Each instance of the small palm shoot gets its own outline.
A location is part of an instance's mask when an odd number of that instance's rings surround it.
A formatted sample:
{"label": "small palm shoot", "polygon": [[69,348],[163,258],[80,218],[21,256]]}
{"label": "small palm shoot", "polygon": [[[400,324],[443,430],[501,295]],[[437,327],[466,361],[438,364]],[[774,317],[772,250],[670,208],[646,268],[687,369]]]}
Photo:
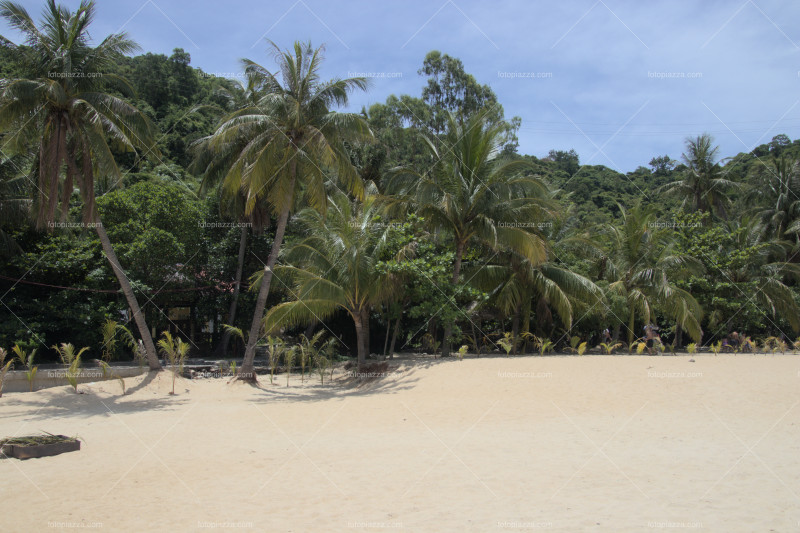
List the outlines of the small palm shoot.
{"label": "small palm shoot", "polygon": [[280,357],[285,350],[284,346],[285,344],[283,340],[279,337],[268,336],[266,340],[267,342],[267,351],[268,365],[270,369],[270,384],[273,385],[274,376]]}
{"label": "small palm shoot", "polygon": [[688,353],[693,355],[694,354],[697,352],[697,344],[695,343],[691,343],[687,345],[687,351]]}
{"label": "small palm shoot", "polygon": [[118,323],[117,329],[122,335],[126,343],[133,354],[135,360],[138,364],[142,371],[147,360],[146,352],[142,340],[137,340],[128,328]]}
{"label": "small palm shoot", "polygon": [[599,346],[601,347],[602,353],[606,355],[610,355],[618,348],[622,346],[622,343],[600,343]]}
{"label": "small palm shoot", "polygon": [[576,352],[577,351],[577,347],[580,343],[581,341],[579,336],[575,335],[570,338],[570,346],[571,350]]}
{"label": "small palm shoot", "polygon": [[463,360],[468,350],[468,346],[467,345],[463,345],[458,349],[457,354],[457,356],[460,361],[464,361]]}
{"label": "small palm shoot", "polygon": [[6,362],[5,360],[8,354],[8,353],[4,348],[0,347],[0,397],[2,397],[2,393],[4,380],[6,375],[13,365],[13,359],[11,359]]}
{"label": "small palm shoot", "polygon": [[710,345],[711,350],[714,354],[716,357],[722,350],[722,342],[723,341],[719,340],[715,343],[711,344],[711,347]]}
{"label": "small palm shoot", "polygon": [[162,337],[158,342],[159,349],[167,359],[172,376],[172,390],[169,395],[175,395],[175,383],[178,373],[182,372],[184,363],[189,349],[189,345],[183,342],[180,337],[173,337],[167,329],[162,333]]}
{"label": "small palm shoot", "polygon": [[505,332],[503,336],[499,339],[497,344],[499,345],[506,351],[507,357],[510,357],[510,354],[514,347],[514,341],[511,333]]}
{"label": "small palm shoot", "polygon": [[541,357],[546,353],[551,351],[554,344],[550,339],[541,339],[537,342],[540,352]]}
{"label": "small palm shoot", "polygon": [[324,377],[327,371],[332,366],[332,357],[335,346],[336,340],[335,338],[330,338],[318,349],[313,353],[314,358],[313,362],[321,381],[321,385],[324,385]]}
{"label": "small palm shoot", "polygon": [[88,347],[81,348],[76,354],[74,346],[70,343],[63,343],[59,346],[52,346],[58,353],[63,364],[67,366],[66,377],[68,382],[77,393],[77,378],[80,372],[81,358],[82,354],[88,350]]}
{"label": "small palm shoot", "polygon": [[120,326],[115,320],[107,319],[101,327],[101,332],[103,341],[101,353],[101,360],[107,363],[110,362],[116,350],[117,342],[117,333]]}
{"label": "small palm shoot", "polygon": [[638,355],[642,355],[646,347],[646,342],[639,342],[634,344],[636,344],[636,351]]}
{"label": "small palm shoot", "polygon": [[103,378],[109,377],[114,378],[118,380],[121,386],[122,394],[125,395],[126,391],[126,387],[124,379],[119,375],[113,372],[112,368],[109,364],[104,361],[100,360],[98,363],[101,369],[103,374]]}
{"label": "small palm shoot", "polygon": [[433,337],[430,333],[426,333],[423,337],[423,341],[431,348],[433,352],[435,357],[438,352],[441,345],[441,341],[439,341]]}
{"label": "small palm shoot", "polygon": [[292,365],[293,364],[297,348],[296,346],[285,351],[284,356],[285,363],[286,367],[286,386],[289,387],[289,381]]}
{"label": "small palm shoot", "polygon": [[28,368],[26,369],[25,376],[29,383],[29,392],[33,392],[33,386],[38,369],[38,366],[34,366],[34,357],[36,353],[36,349],[32,350],[29,355],[18,346],[20,345],[15,345],[12,350],[22,365]]}
{"label": "small palm shoot", "polygon": [[585,354],[587,350],[588,342],[584,341],[577,346],[577,354],[581,356]]}

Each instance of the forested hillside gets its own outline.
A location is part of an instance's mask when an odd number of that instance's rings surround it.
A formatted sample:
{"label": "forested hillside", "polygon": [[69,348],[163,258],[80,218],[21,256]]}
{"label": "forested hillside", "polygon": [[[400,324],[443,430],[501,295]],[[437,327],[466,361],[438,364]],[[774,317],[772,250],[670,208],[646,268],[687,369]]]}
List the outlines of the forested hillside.
{"label": "forested hillside", "polygon": [[[170,56],[114,50],[96,79],[49,75],[75,71],[91,57],[76,44],[70,66],[33,39],[18,46],[5,39],[0,49],[2,152],[0,163],[0,347],[38,348],[41,361],[57,358],[50,346],[63,342],[89,347],[99,358],[103,324],[111,318],[139,335],[99,236],[87,223],[88,192],[154,339],[166,329],[188,341],[196,355],[243,355],[246,344],[264,344],[264,336],[246,333],[266,315],[263,333],[294,336],[322,330],[339,339],[342,355],[411,351],[497,350],[511,342],[510,351],[568,349],[586,341],[590,348],[599,345],[604,328],[627,346],[641,337],[645,323],[658,323],[664,345],[715,344],[735,330],[763,343],[797,339],[800,260],[800,142],[781,135],[747,153],[720,154],[711,137],[689,130],[683,154],[639,154],[641,166],[626,175],[602,165],[582,165],[576,153],[541,147],[537,154],[518,153],[519,118],[508,116],[491,87],[469,74],[457,58],[435,50],[420,60],[421,94],[395,95],[352,116],[341,111],[349,92],[370,88],[367,80],[319,80],[320,50],[299,43],[277,59],[253,56],[238,81],[209,76],[179,47]],[[54,156],[54,174],[43,181],[52,118],[79,112],[69,106],[91,91],[102,91],[114,99],[97,131],[86,114],[86,140],[105,131],[119,177],[102,161],[86,157],[103,148],[86,146],[71,126],[65,130],[64,155]],[[138,140],[109,114],[129,112],[113,102],[123,101],[146,117],[152,138]],[[286,65],[293,62],[317,96],[298,99]],[[265,270],[284,211],[289,217],[275,268]],[[287,110],[288,100],[307,106],[302,117]],[[274,155],[283,135],[293,156]],[[266,271],[273,275],[268,294],[258,294]],[[122,343],[114,348],[113,358],[133,357]],[[223,323],[240,327],[243,338],[225,331]],[[81,181],[93,165],[93,183]],[[53,97],[56,85],[69,97]],[[298,161],[296,173],[279,182]]]}

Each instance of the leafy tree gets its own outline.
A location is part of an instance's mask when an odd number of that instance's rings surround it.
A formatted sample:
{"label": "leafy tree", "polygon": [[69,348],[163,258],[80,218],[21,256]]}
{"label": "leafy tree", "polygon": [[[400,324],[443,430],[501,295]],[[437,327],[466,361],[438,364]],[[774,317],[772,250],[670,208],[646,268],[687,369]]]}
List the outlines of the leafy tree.
{"label": "leafy tree", "polygon": [[38,181],[35,201],[37,212],[36,221],[39,228],[46,228],[60,214],[65,221],[75,184],[80,190],[85,222],[92,223],[122,288],[145,346],[151,370],[160,369],[153,341],[134,293],[95,209],[94,191],[95,175],[117,183],[121,176],[108,142],[128,150],[143,149],[146,153],[153,150],[153,129],[150,122],[134,107],[122,99],[102,91],[109,86],[130,93],[130,86],[124,78],[106,74],[107,68],[119,57],[136,49],[137,45],[123,33],[109,35],[96,47],[90,46],[88,29],[95,12],[95,2],[83,0],[75,13],[48,0],[41,25],[37,26],[22,5],[8,1],[0,2],[0,16],[27,37],[25,55],[30,77],[12,80],[4,85],[0,96],[0,130],[9,134],[2,138],[2,149],[15,153],[25,152],[33,144],[38,154]]}

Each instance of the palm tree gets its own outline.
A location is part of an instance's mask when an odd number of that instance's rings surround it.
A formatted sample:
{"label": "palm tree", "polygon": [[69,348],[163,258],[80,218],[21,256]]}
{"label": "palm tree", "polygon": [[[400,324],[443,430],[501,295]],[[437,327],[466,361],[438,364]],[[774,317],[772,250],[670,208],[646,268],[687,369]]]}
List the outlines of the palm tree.
{"label": "palm tree", "polygon": [[[241,226],[234,286],[226,323],[234,325],[238,306],[249,228],[258,234],[269,224],[269,211],[263,203],[256,205],[249,214],[245,214],[245,203],[246,199],[241,190],[229,195],[220,188],[226,173],[225,169],[233,163],[230,159],[224,162],[218,159],[216,153],[208,148],[213,136],[200,138],[193,146],[195,157],[191,167],[203,175],[200,191],[206,193],[213,189],[221,196],[220,214],[237,221]],[[210,111],[222,117],[236,111],[257,106],[259,101],[265,94],[265,88],[262,77],[254,73],[248,76],[246,85],[235,84],[231,87],[224,85],[218,88],[217,95],[222,99],[223,105],[198,106],[194,111]],[[214,352],[223,357],[227,352],[231,337],[231,329],[225,329],[222,337]],[[239,152],[249,140],[244,137],[237,139]],[[234,158],[238,150],[227,150],[228,158]]]}
{"label": "palm tree", "polygon": [[687,138],[685,143],[686,149],[681,158],[686,166],[682,179],[665,184],[659,189],[666,193],[679,197],[695,211],[706,212],[711,212],[722,218],[726,217],[727,207],[731,203],[725,191],[737,186],[735,182],[726,179],[717,157],[719,146],[713,146],[714,138],[707,134],[703,134],[693,138]]}
{"label": "palm tree", "polygon": [[[372,309],[390,298],[394,285],[377,267],[382,258],[386,244],[385,231],[380,224],[376,224],[378,209],[374,194],[367,195],[362,203],[350,201],[345,194],[338,192],[331,196],[329,208],[325,216],[315,209],[307,208],[298,213],[295,218],[305,236],[302,241],[288,248],[285,253],[286,266],[278,267],[275,272],[282,278],[291,279],[296,299],[273,307],[264,318],[265,330],[269,333],[280,327],[308,324],[324,320],[340,310],[346,311],[353,320],[356,329],[358,362],[359,367],[364,364],[369,350],[368,341],[369,319]],[[370,192],[375,193],[374,187],[370,187]]]}
{"label": "palm tree", "polygon": [[506,252],[498,256],[497,261],[478,269],[470,277],[472,283],[482,290],[493,293],[495,304],[504,315],[513,317],[512,332],[516,350],[519,334],[530,333],[530,315],[534,304],[541,324],[543,317],[550,317],[554,310],[567,330],[571,329],[576,305],[593,306],[599,303],[603,297],[602,290],[588,278],[574,271],[559,261],[559,257],[567,248],[587,244],[582,238],[571,234],[561,223],[546,226],[547,261],[537,264],[513,252]]}
{"label": "palm tree", "polygon": [[758,183],[751,190],[747,200],[761,204],[756,209],[768,235],[778,239],[784,238],[785,234],[796,220],[800,219],[800,161],[788,158],[783,154],[778,159],[771,161],[760,168]]}
{"label": "palm tree", "polygon": [[[432,137],[424,139],[434,165],[423,174],[409,168],[393,168],[386,191],[396,197],[389,199],[390,205],[405,204],[426,220],[434,230],[444,232],[453,238],[454,256],[452,283],[458,285],[465,251],[472,240],[483,243],[496,250],[507,248],[536,264],[546,261],[546,246],[540,236],[529,228],[547,212],[547,186],[536,177],[521,175],[529,166],[523,160],[508,160],[498,157],[506,130],[506,125],[487,121],[485,110],[464,120],[450,114],[447,131],[441,140],[441,148]],[[443,357],[449,355],[452,324],[448,323],[445,328],[442,350]]]}
{"label": "palm tree", "polygon": [[724,280],[736,288],[729,297],[735,299],[744,298],[758,304],[759,310],[766,310],[774,317],[779,314],[785,318],[795,332],[800,331],[800,308],[797,304],[793,290],[786,283],[787,279],[800,280],[800,264],[786,261],[791,243],[774,238],[765,239],[762,225],[755,219],[744,218],[737,221],[730,221],[727,225],[727,230],[734,240],[733,250],[747,250],[749,253],[747,261],[732,261],[720,271]]}
{"label": "palm tree", "polygon": [[142,339],[151,371],[161,369],[152,338],[129,281],[118,260],[95,207],[95,176],[114,184],[120,180],[120,173],[109,144],[120,150],[142,149],[155,154],[153,127],[144,115],[126,101],[103,91],[110,86],[126,94],[134,93],[126,79],[105,72],[124,55],[139,48],[125,33],[110,34],[96,48],[89,45],[89,27],[95,15],[95,2],[83,0],[74,13],[48,0],[39,28],[21,5],[8,1],[0,2],[0,16],[26,36],[26,47],[15,48],[25,59],[30,70],[30,79],[5,80],[0,95],[0,131],[4,132],[1,149],[14,153],[23,153],[35,144],[38,157],[38,179],[35,197],[36,223],[39,228],[51,227],[56,216],[66,219],[74,186],[80,190],[83,206],[84,221],[94,226],[105,254],[120,284]]}
{"label": "palm tree", "polygon": [[611,227],[607,254],[600,259],[604,267],[599,278],[609,280],[608,291],[625,299],[628,307],[628,346],[635,340],[634,327],[637,313],[645,323],[649,323],[657,308],[677,322],[697,343],[703,338],[700,324],[702,310],[693,295],[672,283],[677,277],[699,272],[702,267],[699,261],[689,256],[674,253],[674,237],[668,230],[652,228],[655,215],[653,209],[639,206],[626,210],[620,205],[621,224]]}
{"label": "palm tree", "polygon": [[268,205],[278,220],[270,254],[264,268],[243,361],[238,374],[239,379],[255,380],[254,366],[255,346],[259,339],[272,276],[290,214],[302,197],[312,208],[324,212],[327,205],[326,170],[333,170],[343,186],[358,196],[363,195],[363,184],[345,149],[345,140],[368,134],[369,128],[361,117],[355,114],[333,112],[330,108],[347,104],[349,93],[357,89],[366,90],[368,84],[365,78],[334,79],[323,83],[319,77],[323,48],[313,49],[310,44],[296,42],[292,51],[282,51],[272,44],[282,80],[262,66],[248,59],[243,60],[246,76],[258,79],[265,93],[255,104],[230,113],[207,142],[207,148],[214,156],[211,173],[217,163],[223,173],[222,188],[228,196],[240,193],[244,196],[244,214],[248,216],[262,205]]}

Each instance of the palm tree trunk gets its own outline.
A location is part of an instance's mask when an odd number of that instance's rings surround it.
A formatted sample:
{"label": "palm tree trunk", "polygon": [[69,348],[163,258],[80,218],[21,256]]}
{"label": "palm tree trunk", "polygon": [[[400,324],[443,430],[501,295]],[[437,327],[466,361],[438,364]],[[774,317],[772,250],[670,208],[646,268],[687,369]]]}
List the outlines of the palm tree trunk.
{"label": "palm tree trunk", "polygon": [[356,330],[357,344],[357,362],[358,368],[360,371],[366,361],[366,349],[365,328],[369,325],[364,323],[364,315],[362,311],[358,310],[352,313]]}
{"label": "palm tree trunk", "polygon": [[[227,320],[228,325],[234,325],[238,303],[238,298],[240,293],[240,289],[247,239],[247,227],[243,225],[241,234],[236,275],[235,280],[234,290]],[[215,355],[220,356],[224,356],[227,352],[231,335],[230,330],[225,330],[222,338],[215,351]]]}
{"label": "palm tree trunk", "polygon": [[384,358],[387,354],[388,344],[391,331],[391,322],[389,316],[388,309],[387,305],[387,312],[385,316],[386,322],[386,332],[383,353]]}
{"label": "palm tree trunk", "polygon": [[162,369],[160,364],[158,358],[151,334],[147,326],[145,319],[129,281],[122,268],[114,251],[107,234],[98,215],[94,219],[96,232],[99,238],[104,252],[119,282],[128,304],[130,308],[145,349],[148,365],[150,370],[158,371]]}
{"label": "palm tree trunk", "polygon": [[635,307],[632,306],[630,312],[629,318],[628,333],[628,344],[629,350],[634,338],[635,316]]}
{"label": "palm tree trunk", "polygon": [[518,341],[520,320],[521,308],[521,304],[518,304],[515,309],[514,314],[512,321],[512,336],[514,345],[513,346],[513,355],[517,355],[518,351]]}
{"label": "palm tree trunk", "polygon": [[[457,244],[453,271],[452,282],[453,286],[457,286],[458,284],[462,262],[462,258],[465,247],[465,243],[459,240]],[[442,345],[442,357],[449,357],[451,349],[450,338],[452,331],[452,324],[448,322],[445,326],[444,331]]]}
{"label": "palm tree trunk", "polygon": [[260,337],[266,304],[274,268],[282,243],[289,216],[289,207],[287,206],[280,215],[278,221],[271,251],[266,264],[260,286],[242,365],[237,373],[237,379],[247,381],[257,381],[254,369],[255,347]]}
{"label": "palm tree trunk", "polygon": [[396,344],[396,340],[398,336],[400,325],[402,314],[402,309],[400,314],[396,320],[389,350],[389,354],[390,358],[393,358],[394,350]]}
{"label": "palm tree trunk", "polygon": [[527,339],[529,339],[530,327],[531,301],[530,297],[526,297],[522,306],[521,312],[522,326],[522,334],[526,339],[523,343],[523,347],[522,352],[527,353],[529,349],[529,343]]}

